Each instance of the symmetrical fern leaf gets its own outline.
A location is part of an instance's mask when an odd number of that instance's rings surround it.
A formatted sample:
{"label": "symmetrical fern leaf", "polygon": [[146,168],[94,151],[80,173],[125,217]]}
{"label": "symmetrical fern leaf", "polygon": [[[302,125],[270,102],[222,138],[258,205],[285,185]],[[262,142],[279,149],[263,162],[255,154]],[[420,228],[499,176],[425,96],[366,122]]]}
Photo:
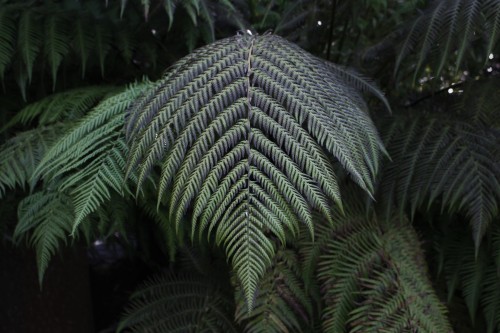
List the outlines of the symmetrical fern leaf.
{"label": "symmetrical fern leaf", "polygon": [[140,186],[154,165],[163,164],[159,188],[159,202],[167,192],[170,200],[170,215],[178,223],[192,206],[192,234],[205,231],[215,232],[217,244],[223,244],[243,284],[247,300],[252,300],[259,279],[264,273],[274,254],[274,246],[269,236],[274,235],[283,242],[287,232],[296,233],[299,219],[305,223],[313,235],[311,209],[319,210],[331,221],[331,202],[341,207],[341,199],[330,159],[336,158],[359,185],[369,193],[374,189],[372,180],[378,169],[379,152],[382,146],[371,120],[360,106],[358,94],[325,63],[279,37],[271,35],[259,36],[244,35],[225,39],[197,50],[177,63],[174,68],[134,105],[127,120],[127,131],[132,141],[128,171],[138,170]]}
{"label": "symmetrical fern leaf", "polygon": [[497,148],[500,138],[495,130],[480,124],[446,120],[435,117],[421,118],[391,121],[391,126],[382,129],[387,147],[392,160],[382,174],[382,179],[379,191],[388,216],[395,205],[401,213],[409,206],[412,214],[426,203],[430,205],[440,199],[443,209],[447,208],[451,211],[463,211],[470,218],[475,243],[478,246],[490,222],[498,213],[500,198],[500,167],[498,163],[498,152]]}
{"label": "symmetrical fern leaf", "polygon": [[[378,222],[372,218],[360,216],[345,217],[344,224],[335,229],[325,228],[324,238],[326,245],[318,259],[318,277],[321,282],[321,292],[325,305],[322,316],[324,332],[440,332],[449,333],[451,329],[446,318],[445,309],[436,296],[428,278],[424,258],[416,234],[407,221],[394,219],[386,224]],[[311,247],[318,246],[312,242]]]}
{"label": "symmetrical fern leaf", "polygon": [[[471,41],[481,38],[485,40],[485,49],[486,53],[484,56],[485,60],[493,50],[499,38],[500,26],[500,1],[496,0],[440,0],[431,2],[430,6],[416,19],[408,29],[396,62],[396,71],[400,68],[403,61],[412,51],[419,50],[415,71],[416,75],[422,67],[429,53],[439,45],[439,58],[435,70],[438,74],[442,71],[452,55],[456,58],[456,69],[461,65]],[[483,31],[484,35],[477,34],[476,31]]]}
{"label": "symmetrical fern leaf", "polygon": [[160,333],[167,332],[237,332],[231,317],[232,300],[220,292],[220,288],[209,279],[203,276],[184,274],[162,274],[154,277],[144,284],[141,289],[132,296],[131,304],[120,324],[118,333],[128,328],[133,332],[156,332]]}
{"label": "symmetrical fern leaf", "polygon": [[41,178],[45,181],[51,182],[62,176],[59,188],[62,191],[71,190],[75,208],[75,219],[73,225],[74,232],[81,221],[112,196],[110,190],[120,193],[124,190],[125,157],[128,151],[123,130],[125,111],[130,105],[149,84],[135,84],[121,93],[111,97],[98,104],[89,114],[81,119],[78,124],[63,137],[47,152],[34,174],[35,179]]}
{"label": "symmetrical fern leaf", "polygon": [[249,311],[242,290],[236,290],[237,295],[238,305],[236,311],[235,320],[239,323],[244,325],[244,332],[252,333],[267,332],[304,332],[303,324],[311,322],[312,312],[312,307],[311,300],[304,290],[303,284],[301,279],[299,259],[294,251],[288,250],[279,250],[274,258],[272,266],[268,269],[259,283],[253,310]]}

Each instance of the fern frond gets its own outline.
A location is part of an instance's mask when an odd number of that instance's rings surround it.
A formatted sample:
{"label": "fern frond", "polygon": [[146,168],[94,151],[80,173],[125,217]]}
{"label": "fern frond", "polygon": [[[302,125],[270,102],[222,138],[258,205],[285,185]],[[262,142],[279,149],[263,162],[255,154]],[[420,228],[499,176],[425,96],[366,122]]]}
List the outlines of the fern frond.
{"label": "fern frond", "polygon": [[61,136],[65,128],[63,125],[53,125],[46,127],[41,127],[20,133],[5,142],[0,148],[0,199],[5,193],[7,189],[15,189],[17,185],[23,189],[29,184],[35,170],[52,144]]}
{"label": "fern frond", "polygon": [[71,198],[65,194],[51,189],[47,189],[35,193],[27,197],[20,202],[18,210],[19,222],[16,227],[14,237],[18,240],[28,232],[32,230],[32,233],[29,239],[30,244],[35,248],[38,270],[39,282],[42,286],[43,277],[51,258],[57,251],[60,247],[61,243],[66,244],[69,233],[72,229],[73,217],[73,207]]}
{"label": "fern frond", "polygon": [[34,174],[34,179],[41,178],[45,181],[51,181],[63,175],[60,186],[60,191],[70,190],[74,199],[75,213],[73,232],[87,215],[94,211],[111,197],[111,190],[122,194],[124,187],[125,157],[128,151],[123,133],[124,111],[148,85],[144,84],[136,84],[131,86],[123,92],[105,100],[99,104],[73,128],[53,146],[46,154]]}
{"label": "fern frond", "polygon": [[18,124],[31,125],[36,118],[38,126],[46,126],[61,121],[73,121],[82,117],[104,97],[117,91],[117,87],[105,86],[93,86],[70,90],[50,95],[36,102],[31,103],[16,113],[4,127],[0,128],[0,132]]}
{"label": "fern frond", "polygon": [[322,295],[326,306],[323,313],[323,328],[325,332],[342,332],[348,330],[352,332],[449,332],[451,329],[446,318],[445,309],[435,294],[428,278],[423,255],[419,250],[420,246],[416,234],[407,221],[395,219],[385,225],[372,219],[354,216],[346,218],[343,225],[326,237],[334,235],[327,244],[326,251],[320,257],[318,275],[322,285]]}
{"label": "fern frond", "polygon": [[[500,2],[496,0],[481,1],[477,0],[446,0],[431,2],[430,6],[413,22],[411,28],[407,29],[406,35],[396,62],[395,71],[399,70],[402,62],[412,50],[420,49],[415,70],[416,77],[431,52],[438,46],[442,47],[438,56],[438,64],[435,72],[436,76],[445,68],[445,64],[449,62],[451,55],[456,58],[455,65],[456,71],[464,61],[465,54],[472,41],[482,38],[485,43],[486,59],[498,41],[500,28],[500,19],[498,13]],[[485,31],[484,35],[477,34],[477,31]]]}
{"label": "fern frond", "polygon": [[500,36],[500,1],[494,0],[486,0],[485,3],[485,12],[487,16],[486,22],[488,22],[487,29],[489,37],[489,41],[487,49],[487,55],[491,54]]}
{"label": "fern frond", "polygon": [[265,332],[303,332],[303,323],[309,323],[312,315],[312,305],[310,300],[304,291],[300,275],[299,259],[293,251],[289,250],[280,250],[276,255],[273,261],[273,265],[268,269],[259,283],[258,292],[255,298],[253,310],[249,311],[244,298],[244,293],[239,290],[236,291],[238,303],[235,316],[235,320],[239,323],[244,325],[244,332],[252,333]]}
{"label": "fern frond", "polygon": [[55,15],[51,15],[46,19],[45,24],[44,39],[45,37],[44,48],[44,52],[50,67],[52,75],[53,87],[52,89],[55,90],[57,73],[59,66],[69,50],[69,26],[65,19]]}
{"label": "fern frond", "polygon": [[487,324],[487,333],[491,333],[500,331],[500,275],[498,272],[498,268],[492,265],[488,267],[488,269],[485,274],[483,295],[481,301],[482,305]]}
{"label": "fern frond", "polygon": [[15,51],[16,29],[14,28],[16,23],[14,18],[11,13],[12,9],[7,6],[3,6],[0,10],[0,79],[3,80],[5,71],[8,67],[10,63]]}
{"label": "fern frond", "polygon": [[101,24],[96,24],[94,28],[94,41],[95,51],[100,64],[101,74],[104,78],[105,67],[105,63],[106,57],[111,47],[110,42],[111,37],[109,31],[107,31],[105,26]]}
{"label": "fern frond", "polygon": [[163,274],[155,276],[148,281],[132,296],[131,303],[121,321],[117,331],[121,332],[128,328],[133,332],[213,332],[237,332],[236,328],[233,323],[231,313],[232,301],[221,292],[219,287],[206,277],[186,274]]}
{"label": "fern frond", "polygon": [[372,179],[378,170],[379,151],[383,149],[375,128],[360,103],[359,93],[327,64],[277,36],[250,36],[246,35],[225,39],[197,50],[182,60],[161,80],[134,105],[127,120],[127,132],[132,141],[127,172],[138,171],[139,187],[155,165],[161,164],[162,171],[159,188],[158,202],[169,189],[170,213],[177,225],[193,203],[192,230],[215,232],[217,242],[223,244],[244,286],[248,302],[252,299],[259,278],[265,271],[274,253],[268,232],[284,242],[286,231],[295,233],[299,219],[308,224],[309,232],[313,234],[311,210],[316,208],[331,220],[331,201],[341,207],[340,194],[330,158],[337,159],[361,187],[369,192],[373,189]]}
{"label": "fern frond", "polygon": [[81,59],[81,67],[82,79],[85,75],[86,71],[86,66],[89,56],[91,52],[91,47],[94,41],[93,35],[88,28],[89,22],[79,17],[74,23],[74,27],[75,35],[72,43],[76,53]]}
{"label": "fern frond", "polygon": [[495,151],[499,139],[495,131],[481,124],[465,123],[430,117],[429,119],[422,118],[405,120],[402,126],[397,119],[392,125],[400,129],[381,129],[391,134],[391,138],[386,141],[389,153],[393,160],[384,171],[380,191],[386,210],[390,211],[395,204],[401,213],[410,205],[412,216],[418,207],[427,208],[422,203],[427,202],[429,206],[441,198],[442,207],[454,211],[463,211],[470,218],[475,242],[478,247],[490,221],[497,215],[500,198],[500,172]]}
{"label": "fern frond", "polygon": [[40,26],[41,24],[39,19],[34,11],[27,9],[21,15],[19,23],[18,38],[18,48],[25,66],[29,82],[31,81],[33,65],[38,54],[40,52],[42,37]]}
{"label": "fern frond", "polygon": [[435,240],[444,262],[443,270],[447,283],[450,301],[454,293],[459,289],[464,299],[473,325],[477,321],[479,309],[486,319],[487,329],[489,333],[497,332],[500,327],[500,292],[498,288],[500,283],[500,275],[496,260],[490,254],[498,250],[498,225],[493,225],[488,234],[488,240],[482,243],[478,252],[475,248],[475,244],[462,229],[462,226],[451,225],[444,228],[442,234]]}

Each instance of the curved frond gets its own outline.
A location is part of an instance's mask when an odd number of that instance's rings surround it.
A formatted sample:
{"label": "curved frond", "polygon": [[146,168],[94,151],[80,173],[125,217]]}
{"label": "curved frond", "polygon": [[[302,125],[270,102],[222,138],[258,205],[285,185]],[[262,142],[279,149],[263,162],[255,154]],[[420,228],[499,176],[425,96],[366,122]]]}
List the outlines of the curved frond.
{"label": "curved frond", "polygon": [[163,274],[155,276],[148,281],[136,292],[132,296],[131,302],[118,328],[119,333],[128,328],[133,332],[156,332],[160,333],[167,332],[208,332],[237,332],[232,320],[231,310],[232,306],[232,300],[226,297],[215,284],[204,276],[196,276],[185,274]]}
{"label": "curved frond", "polygon": [[445,309],[435,294],[428,277],[424,258],[416,234],[407,221],[394,219],[384,224],[369,218],[352,216],[345,218],[343,225],[323,236],[328,240],[324,253],[320,255],[318,263],[318,276],[325,305],[323,312],[323,328],[325,332],[376,332],[380,331],[397,332],[450,332]]}
{"label": "curved frond", "polygon": [[197,50],[180,61],[134,105],[127,120],[127,132],[132,141],[127,172],[138,171],[140,186],[153,167],[161,164],[162,171],[159,188],[159,202],[167,192],[170,200],[170,215],[177,223],[193,206],[192,231],[215,231],[217,242],[223,244],[243,284],[248,302],[252,299],[259,278],[270,264],[274,251],[269,235],[273,235],[284,242],[286,232],[296,233],[298,220],[307,223],[309,231],[313,235],[311,210],[318,210],[331,220],[331,202],[341,208],[341,199],[331,160],[337,159],[358,185],[368,192],[372,190],[382,144],[357,92],[329,65],[283,39],[273,35],[255,36],[244,35],[225,39]]}
{"label": "curved frond", "polygon": [[450,225],[444,229],[442,235],[437,236],[436,243],[442,262],[442,270],[447,282],[449,301],[458,290],[463,295],[472,323],[476,322],[481,312],[485,319],[488,333],[497,332],[500,327],[500,270],[496,258],[490,254],[499,250],[498,236],[500,228],[498,224],[493,226],[487,236],[488,240],[482,243],[478,251],[472,241],[459,225]]}
{"label": "curved frond", "polygon": [[10,63],[15,51],[16,32],[15,25],[15,21],[14,17],[11,13],[11,8],[6,6],[1,8],[0,9],[0,79],[3,80],[5,71]]}
{"label": "curved frond", "polygon": [[390,134],[386,142],[392,161],[383,172],[380,194],[387,212],[395,205],[401,213],[410,205],[412,216],[418,207],[426,208],[423,203],[430,205],[440,200],[442,207],[452,211],[463,211],[470,220],[476,245],[478,246],[490,222],[498,213],[500,197],[500,172],[497,148],[500,139],[497,132],[482,124],[454,121],[432,117],[427,118],[422,117],[415,119],[407,119],[401,123],[400,120],[393,121],[391,127],[383,128],[382,132]]}
{"label": "curved frond", "polygon": [[29,125],[33,123],[36,118],[37,124],[44,126],[60,121],[69,121],[76,120],[82,117],[103,98],[109,94],[117,91],[117,87],[105,86],[92,86],[90,87],[79,88],[50,95],[38,101],[31,103],[16,113],[4,127],[0,128],[0,132],[18,124]]}
{"label": "curved frond", "polygon": [[250,312],[244,298],[244,293],[240,290],[236,290],[238,303],[235,319],[238,323],[244,324],[244,332],[252,333],[265,332],[303,332],[302,323],[309,323],[312,315],[312,306],[311,301],[304,290],[300,275],[300,270],[299,259],[293,251],[289,250],[281,250],[277,252],[272,264],[261,279],[257,288],[258,292],[255,297],[253,309]]}
{"label": "curved frond", "polygon": [[65,127],[60,125],[54,125],[43,127],[19,133],[15,136],[4,143],[0,148],[0,199],[4,195],[7,189],[14,189],[18,186],[24,189],[29,185],[35,170],[52,144],[61,136]]}
{"label": "curved frond", "polygon": [[[438,47],[442,48],[438,55],[438,64],[434,75],[438,75],[445,68],[445,64],[450,62],[451,57],[455,58],[455,66],[457,70],[463,62],[468,48],[473,40],[483,39],[487,53],[483,55],[485,60],[498,42],[500,27],[500,16],[498,12],[500,1],[496,0],[483,1],[479,0],[445,0],[441,1],[432,1],[430,6],[415,19],[405,33],[406,37],[403,42],[396,62],[395,71],[400,69],[402,61],[414,50],[420,50],[417,59],[415,70],[415,76],[423,66],[430,53]],[[483,30],[483,35],[476,33]]]}
{"label": "curved frond", "polygon": [[73,227],[73,233],[83,219],[111,197],[111,190],[122,194],[124,190],[125,157],[128,151],[123,133],[124,112],[147,86],[147,84],[134,84],[121,93],[106,99],[99,104],[64,136],[56,142],[46,154],[34,174],[34,179],[41,178],[45,181],[51,181],[63,175],[60,185],[60,191],[69,190],[74,200],[75,216]]}
{"label": "curved frond", "polygon": [[19,22],[18,39],[18,48],[28,76],[28,81],[31,81],[33,65],[37,56],[40,51],[42,39],[42,32],[40,19],[39,19],[34,11],[27,9],[21,14]]}
{"label": "curved frond", "polygon": [[53,85],[53,91],[55,88],[58,68],[64,58],[68,52],[70,47],[69,42],[70,42],[69,38],[70,34],[68,34],[69,28],[69,23],[62,17],[54,15],[49,17],[45,21],[44,40],[44,52],[51,70]]}
{"label": "curved frond", "polygon": [[38,269],[39,281],[41,286],[43,277],[51,258],[57,251],[61,245],[66,243],[73,224],[73,206],[71,198],[65,194],[51,189],[47,189],[35,193],[27,197],[20,202],[18,210],[18,214],[19,222],[16,227],[14,237],[17,239],[24,237],[27,232],[32,231],[29,241],[31,245],[35,248]]}

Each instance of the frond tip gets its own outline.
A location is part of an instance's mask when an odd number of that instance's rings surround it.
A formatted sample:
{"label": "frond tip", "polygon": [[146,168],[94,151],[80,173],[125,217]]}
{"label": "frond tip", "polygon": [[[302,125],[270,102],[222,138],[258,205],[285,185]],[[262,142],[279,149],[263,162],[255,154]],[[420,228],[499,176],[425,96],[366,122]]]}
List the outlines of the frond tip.
{"label": "frond tip", "polygon": [[243,284],[247,300],[251,300],[258,281],[271,261],[275,251],[270,235],[284,242],[288,233],[297,234],[300,220],[306,224],[311,235],[314,231],[311,214],[312,210],[320,211],[332,221],[332,202],[341,208],[341,199],[331,159],[339,161],[356,183],[369,193],[373,191],[373,179],[378,170],[379,153],[383,148],[359,92],[343,79],[333,67],[283,39],[273,35],[256,36],[238,35],[201,48],[181,60],[132,107],[126,125],[131,144],[127,173],[137,170],[140,187],[154,165],[162,164],[158,201],[169,191],[170,215],[178,224],[192,206],[192,235],[215,231],[217,242],[223,244]]}

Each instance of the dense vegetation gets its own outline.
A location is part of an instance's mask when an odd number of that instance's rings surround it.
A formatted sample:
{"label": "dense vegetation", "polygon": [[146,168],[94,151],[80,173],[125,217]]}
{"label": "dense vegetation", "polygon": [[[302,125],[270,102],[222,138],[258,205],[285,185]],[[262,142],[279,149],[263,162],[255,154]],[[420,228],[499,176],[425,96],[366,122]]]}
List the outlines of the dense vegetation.
{"label": "dense vegetation", "polygon": [[0,0],[0,78],[4,87],[0,99],[0,189],[3,241],[36,249],[40,285],[54,255],[66,244],[85,243],[91,252],[96,243],[125,248],[128,260],[140,261],[148,274],[118,318],[102,329],[149,332],[500,332],[500,1],[492,0],[221,1],[200,0],[102,1],[20,1]]}

